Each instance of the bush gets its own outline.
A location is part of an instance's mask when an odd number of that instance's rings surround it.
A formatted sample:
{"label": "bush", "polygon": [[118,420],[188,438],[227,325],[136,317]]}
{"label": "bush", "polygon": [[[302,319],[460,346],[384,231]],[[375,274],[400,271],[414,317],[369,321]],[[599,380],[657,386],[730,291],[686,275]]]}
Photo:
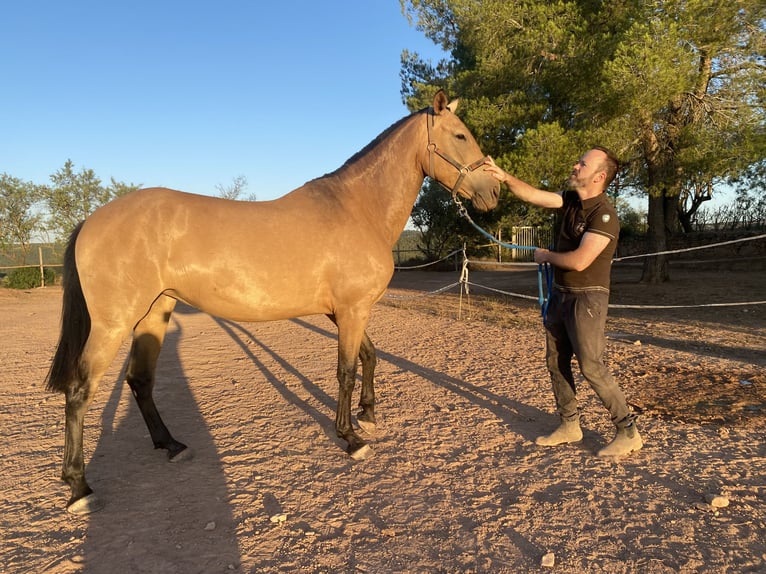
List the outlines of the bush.
{"label": "bush", "polygon": [[[41,287],[41,282],[40,271],[38,267],[26,267],[12,270],[8,275],[6,279],[6,283],[7,287],[17,289],[27,289]],[[54,284],[55,280],[55,274],[53,270],[48,268],[44,268],[43,272],[45,280],[45,285],[49,286]]]}

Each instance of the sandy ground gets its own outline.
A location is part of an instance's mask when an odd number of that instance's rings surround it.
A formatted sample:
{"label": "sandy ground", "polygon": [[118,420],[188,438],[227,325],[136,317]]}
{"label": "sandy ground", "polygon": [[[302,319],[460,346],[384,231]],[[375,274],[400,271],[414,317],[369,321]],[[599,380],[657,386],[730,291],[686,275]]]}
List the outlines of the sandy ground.
{"label": "sandy ground", "polygon": [[[425,298],[413,295],[456,280],[453,273],[397,273],[388,298],[374,309],[369,331],[379,350],[377,385],[379,423],[370,460],[352,463],[332,429],[337,394],[335,329],[324,316],[261,324],[235,324],[183,307],[175,314],[158,369],[157,404],[173,434],[195,450],[193,460],[172,465],[153,447],[134,402],[120,380],[127,344],[113,364],[86,419],[87,472],[92,487],[106,503],[104,510],[83,519],[63,512],[69,489],[58,479],[63,445],[63,399],[45,391],[43,384],[57,337],[62,292],[56,288],[23,292],[0,290],[0,426],[2,433],[0,488],[0,572],[175,573],[271,572],[388,573],[647,572],[764,572],[766,561],[766,305],[675,310],[615,310],[609,324],[608,360],[640,416],[645,449],[616,464],[593,455],[613,434],[605,412],[586,384],[582,389],[585,437],[579,446],[537,448],[533,438],[557,424],[543,361],[543,334],[535,303],[483,297],[477,287],[461,301],[456,293]],[[672,285],[639,287],[632,276],[615,277],[614,303],[728,302],[766,299],[764,272],[679,277]],[[476,273],[470,281],[534,294],[536,286],[530,273]],[[556,561],[552,569],[541,564],[549,552]]]}

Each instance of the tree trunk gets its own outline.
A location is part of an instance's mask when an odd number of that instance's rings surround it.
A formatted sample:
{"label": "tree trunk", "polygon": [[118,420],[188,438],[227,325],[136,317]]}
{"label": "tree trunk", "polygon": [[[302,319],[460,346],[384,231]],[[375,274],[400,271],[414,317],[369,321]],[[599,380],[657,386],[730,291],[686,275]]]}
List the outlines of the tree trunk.
{"label": "tree trunk", "polygon": [[[665,207],[667,203],[664,194],[659,195],[649,194],[648,201],[648,220],[647,243],[648,253],[655,253],[667,250],[667,239],[665,223]],[[655,284],[669,281],[668,261],[666,255],[658,255],[645,258],[640,282]]]}
{"label": "tree trunk", "polygon": [[[660,146],[656,135],[653,131],[650,118],[646,118],[644,123],[642,142],[647,169],[648,199],[647,224],[647,253],[654,253],[667,251],[667,196],[666,189],[662,185],[665,159],[660,152]],[[669,281],[669,276],[667,258],[663,254],[644,258],[643,270],[640,282],[655,284]]]}

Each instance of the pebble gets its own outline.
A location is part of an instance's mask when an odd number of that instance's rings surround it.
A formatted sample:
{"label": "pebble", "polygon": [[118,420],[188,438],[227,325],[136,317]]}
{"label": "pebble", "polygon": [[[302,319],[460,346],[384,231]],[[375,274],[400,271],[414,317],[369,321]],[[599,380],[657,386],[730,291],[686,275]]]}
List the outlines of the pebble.
{"label": "pebble", "polygon": [[541,566],[544,567],[551,568],[555,566],[555,556],[553,552],[548,552],[542,557],[541,562]]}
{"label": "pebble", "polygon": [[216,527],[216,523],[213,521],[211,521],[207,523],[204,528],[205,531],[211,531],[215,529]]}
{"label": "pebble", "polygon": [[730,502],[728,497],[718,494],[707,493],[705,497],[706,502],[715,508],[724,508],[728,506]]}
{"label": "pebble", "polygon": [[273,523],[282,523],[286,521],[288,516],[284,513],[280,513],[271,516],[269,520]]}

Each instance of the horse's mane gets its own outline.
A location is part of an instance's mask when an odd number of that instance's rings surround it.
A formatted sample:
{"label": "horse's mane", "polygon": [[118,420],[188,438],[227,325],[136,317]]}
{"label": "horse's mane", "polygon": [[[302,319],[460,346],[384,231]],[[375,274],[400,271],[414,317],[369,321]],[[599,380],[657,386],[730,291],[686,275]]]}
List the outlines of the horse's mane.
{"label": "horse's mane", "polygon": [[344,164],[334,171],[324,175],[323,177],[327,177],[335,174],[359,160],[362,157],[366,155],[383,140],[387,138],[391,133],[397,129],[403,124],[415,116],[421,114],[430,110],[430,107],[426,107],[400,119],[387,128],[363,148],[348,159]]}

